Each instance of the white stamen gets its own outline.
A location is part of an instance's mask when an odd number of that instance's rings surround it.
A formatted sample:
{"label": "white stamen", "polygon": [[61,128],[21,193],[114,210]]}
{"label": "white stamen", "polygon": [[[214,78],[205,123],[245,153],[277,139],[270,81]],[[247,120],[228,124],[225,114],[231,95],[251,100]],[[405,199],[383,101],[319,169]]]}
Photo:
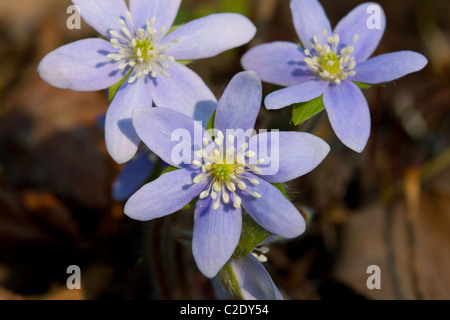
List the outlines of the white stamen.
{"label": "white stamen", "polygon": [[195,159],[192,163],[193,165],[197,167],[201,167],[202,165],[200,161],[196,160]]}
{"label": "white stamen", "polygon": [[222,184],[220,184],[216,181],[215,183],[214,181],[213,188],[215,191],[220,192],[222,190],[221,185]]}
{"label": "white stamen", "polygon": [[315,50],[304,49],[305,56],[304,61],[308,67],[318,74],[323,79],[338,84],[350,77],[355,75],[355,71],[351,71],[356,67],[356,61],[351,55],[355,49],[353,44],[358,41],[359,37],[356,33],[353,38],[353,43],[343,48],[342,47],[338,53],[339,44],[341,40],[339,34],[334,34],[326,38],[328,32],[324,29],[322,32],[322,45],[317,36],[313,37],[313,43],[308,43],[308,46]]}
{"label": "white stamen", "polygon": [[[235,193],[239,190],[243,191],[247,190],[246,180],[254,186],[259,185],[259,180],[245,176],[244,173],[248,171],[256,173],[260,173],[261,169],[253,164],[247,164],[244,159],[249,158],[256,157],[256,152],[248,150],[249,144],[245,143],[237,150],[234,146],[234,142],[236,141],[236,137],[232,135],[227,135],[227,146],[223,145],[225,137],[221,131],[218,131],[215,139],[211,144],[206,138],[202,141],[205,148],[194,152],[196,159],[192,161],[192,165],[201,169],[202,173],[194,177],[193,183],[197,184],[208,179],[209,185],[204,191],[200,193],[200,198],[204,199],[210,196],[215,202],[212,208],[217,209],[221,202],[228,204],[233,198],[233,207],[240,208],[242,199]],[[261,194],[253,190],[248,193],[256,198],[260,198]],[[202,157],[203,162],[197,159]]]}
{"label": "white stamen", "polygon": [[223,202],[227,204],[228,202],[229,204],[230,198],[227,192],[223,192],[222,195]]}
{"label": "white stamen", "polygon": [[136,28],[130,11],[125,11],[125,19],[119,19],[120,30],[110,30],[108,33],[111,38],[110,40],[111,46],[118,51],[108,54],[106,58],[116,61],[123,61],[118,66],[118,70],[124,70],[128,66],[133,68],[130,79],[127,82],[134,83],[139,77],[149,75],[155,79],[159,74],[166,77],[170,76],[166,69],[170,67],[169,62],[175,62],[174,56],[165,56],[164,52],[168,50],[170,42],[164,42],[163,40],[166,30],[163,26],[158,31],[151,27],[156,23],[156,17],[145,23],[145,28]]}
{"label": "white stamen", "polygon": [[240,197],[236,195],[234,197],[233,206],[236,208],[240,208],[241,204],[241,200],[242,201]]}
{"label": "white stamen", "polygon": [[248,158],[252,158],[256,156],[256,153],[253,151],[248,151],[247,150],[246,155]]}
{"label": "white stamen", "polygon": [[120,36],[119,35],[115,30],[110,30],[109,33],[112,37],[116,38]]}
{"label": "white stamen", "polygon": [[252,251],[252,255],[256,257],[257,258],[259,262],[263,263],[268,261],[267,257],[264,255],[259,255],[253,252]]}
{"label": "white stamen", "polygon": [[203,156],[203,154],[201,150],[197,151],[194,153],[194,154],[196,158],[202,158]]}
{"label": "white stamen", "polygon": [[258,251],[261,252],[263,254],[267,254],[269,252],[269,248],[264,246],[260,247],[259,246]]}
{"label": "white stamen", "polygon": [[128,83],[132,84],[133,83],[136,81],[137,77],[135,76],[133,76],[129,78]]}
{"label": "white stamen", "polygon": [[237,181],[238,188],[241,190],[246,190],[246,186],[245,182],[241,181]]}
{"label": "white stamen", "polygon": [[228,182],[227,185],[227,189],[232,192],[236,191],[236,187],[234,183],[230,182]]}
{"label": "white stamen", "polygon": [[201,198],[199,199],[204,199],[208,197],[209,196],[209,192],[207,191],[202,191],[204,192],[201,192],[199,197]]}
{"label": "white stamen", "polygon": [[198,175],[193,179],[193,183],[196,184],[198,184],[203,180],[204,176],[203,174],[200,174]]}

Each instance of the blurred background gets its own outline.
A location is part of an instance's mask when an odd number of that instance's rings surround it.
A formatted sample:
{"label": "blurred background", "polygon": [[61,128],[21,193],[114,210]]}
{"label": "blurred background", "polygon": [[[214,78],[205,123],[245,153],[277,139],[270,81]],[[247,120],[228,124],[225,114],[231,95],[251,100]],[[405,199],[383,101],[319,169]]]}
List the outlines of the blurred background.
{"label": "blurred background", "polygon": [[[38,77],[35,69],[44,55],[64,44],[97,35],[84,21],[80,30],[68,30],[66,26],[68,0],[1,0],[0,5],[0,299],[216,299],[210,283],[196,268],[186,236],[192,223],[192,212],[188,211],[146,223],[134,221],[123,215],[123,203],[112,200],[111,187],[120,169],[106,153],[103,135],[95,120],[107,110],[108,102],[104,92],[76,92],[53,88]],[[332,152],[316,170],[287,184],[287,191],[299,209],[309,217],[307,231],[295,240],[272,242],[265,266],[286,299],[450,299],[450,293],[450,125],[450,2],[446,0],[380,0],[387,17],[387,29],[375,55],[404,49],[422,52],[431,62],[425,69],[388,84],[363,90],[370,104],[373,124],[369,144],[361,155],[345,147],[336,137],[324,112],[296,128],[290,124],[291,108],[271,113],[262,107],[257,126],[263,128],[309,131],[325,139],[331,146]],[[181,23],[215,12],[239,12],[249,17],[258,28],[257,36],[248,45],[190,65],[219,98],[233,75],[241,71],[239,59],[252,45],[279,40],[297,41],[287,0],[184,0],[176,22]],[[333,25],[362,0],[320,0]],[[81,266],[82,290],[67,290],[67,267],[71,265]],[[381,290],[368,290],[366,268],[377,264],[381,270]],[[272,92],[276,87],[264,83],[264,95]]]}

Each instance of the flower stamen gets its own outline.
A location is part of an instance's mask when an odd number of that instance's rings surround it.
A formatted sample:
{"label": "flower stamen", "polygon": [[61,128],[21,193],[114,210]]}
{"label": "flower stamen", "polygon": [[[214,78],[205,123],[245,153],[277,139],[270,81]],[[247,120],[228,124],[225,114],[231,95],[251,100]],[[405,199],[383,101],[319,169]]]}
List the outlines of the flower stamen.
{"label": "flower stamen", "polygon": [[[221,201],[225,204],[232,203],[235,208],[240,208],[242,200],[236,193],[237,190],[245,191],[255,198],[262,198],[260,193],[247,191],[247,182],[254,186],[260,185],[257,179],[248,177],[242,174],[246,172],[261,173],[261,169],[255,165],[245,163],[245,158],[252,158],[256,157],[256,153],[248,149],[249,147],[248,142],[241,145],[238,151],[234,146],[237,137],[230,135],[226,136],[227,148],[224,147],[225,138],[224,134],[219,130],[214,141],[214,149],[210,148],[211,147],[208,139],[203,139],[203,143],[204,149],[195,152],[196,159],[191,163],[196,167],[202,169],[202,173],[194,177],[193,182],[197,184],[209,178],[209,186],[200,195],[200,199],[206,199],[209,195],[215,201],[213,205],[214,210],[218,209]],[[257,159],[258,164],[264,163],[264,159]],[[202,162],[197,159],[202,159]]]}
{"label": "flower stamen", "polygon": [[[128,10],[125,15],[127,20],[120,19],[119,23],[122,27],[120,31],[112,30],[109,31],[111,47],[118,49],[117,53],[108,54],[107,58],[118,62],[123,61],[118,67],[119,70],[134,69],[127,82],[132,83],[141,77],[149,75],[154,79],[159,74],[169,78],[169,74],[165,69],[170,67],[170,62],[174,62],[175,58],[164,54],[169,48],[169,43],[161,41],[166,32],[166,27],[161,27],[159,31],[152,27],[156,21],[155,17],[145,23],[145,28],[136,28],[131,14]],[[177,39],[171,42],[178,42]]]}
{"label": "flower stamen", "polygon": [[[303,53],[307,56],[304,60],[307,66],[319,75],[322,79],[334,82],[336,84],[338,84],[350,77],[356,75],[356,72],[353,70],[356,66],[355,58],[351,56],[354,51],[354,43],[358,41],[359,35],[354,35],[352,45],[343,48],[338,52],[340,38],[338,34],[335,34],[326,38],[327,34],[327,30],[324,29],[322,33],[322,41],[320,42],[317,36],[312,37],[314,42],[307,45],[312,49],[305,49]],[[322,45],[319,43],[324,43],[326,43]]]}

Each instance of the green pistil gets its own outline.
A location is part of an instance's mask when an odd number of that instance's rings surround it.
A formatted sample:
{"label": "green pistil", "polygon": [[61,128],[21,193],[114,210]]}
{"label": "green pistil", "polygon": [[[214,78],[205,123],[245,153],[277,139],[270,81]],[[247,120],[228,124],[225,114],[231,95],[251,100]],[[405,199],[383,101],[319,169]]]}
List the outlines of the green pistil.
{"label": "green pistil", "polygon": [[153,48],[152,44],[150,41],[148,37],[144,40],[137,40],[135,51],[136,49],[136,53],[138,49],[140,49],[142,53],[142,57],[145,61],[146,60],[153,57],[151,54],[149,57],[148,52],[151,51]]}
{"label": "green pistil", "polygon": [[227,183],[230,181],[231,177],[231,176],[234,172],[234,170],[233,165],[227,164],[215,164],[214,167],[215,174],[219,179],[225,183]]}
{"label": "green pistil", "polygon": [[331,74],[336,74],[339,70],[340,65],[339,62],[339,56],[335,53],[331,52],[326,54],[322,56],[322,60],[321,65],[325,71],[327,71]]}

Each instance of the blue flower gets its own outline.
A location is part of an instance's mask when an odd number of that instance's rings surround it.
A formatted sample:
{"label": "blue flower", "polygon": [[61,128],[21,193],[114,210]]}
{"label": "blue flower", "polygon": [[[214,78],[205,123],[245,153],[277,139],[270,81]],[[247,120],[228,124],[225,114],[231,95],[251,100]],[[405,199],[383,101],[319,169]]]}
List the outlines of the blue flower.
{"label": "blue flower", "polygon": [[[242,227],[241,205],[257,223],[270,232],[286,238],[297,237],[305,230],[305,221],[292,203],[272,183],[282,183],[298,177],[311,171],[325,158],[329,151],[329,146],[321,139],[307,133],[291,132],[261,133],[238,143],[240,135],[224,134],[232,130],[245,132],[252,131],[262,102],[262,84],[255,72],[242,72],[235,76],[230,82],[218,104],[214,123],[216,132],[214,142],[211,136],[200,123],[176,111],[164,108],[136,108],[133,113],[133,123],[137,133],[147,147],[164,161],[180,169],[166,173],[154,181],[144,186],[129,199],[125,206],[125,214],[134,219],[145,221],[165,216],[180,210],[198,196],[195,208],[192,250],[195,260],[201,272],[208,277],[214,277],[217,273],[231,257],[239,241]],[[272,164],[260,157],[268,155],[265,145],[276,145],[279,147],[276,154],[270,154],[279,167],[274,173]],[[182,150],[188,150],[189,158],[184,161],[173,159],[180,155],[180,145]],[[266,144],[259,142],[266,140]]]}
{"label": "blue flower", "polygon": [[[144,184],[150,179],[157,163],[161,160],[144,146],[139,149],[134,157],[130,161],[125,164],[119,173],[113,184],[112,191],[112,197],[117,201],[122,201],[126,200]],[[100,130],[105,131],[105,113],[95,118],[95,122]],[[165,168],[168,164],[161,163],[161,166]]]}
{"label": "blue flower", "polygon": [[113,183],[112,194],[114,199],[118,201],[122,201],[126,200],[142,186],[151,176],[159,159],[154,153],[150,152],[145,148],[141,148],[136,154],[128,163],[126,163]]}
{"label": "blue flower", "polygon": [[[264,267],[261,262],[266,262],[267,260],[265,255],[268,251],[268,247],[258,247],[241,259],[233,258],[228,262],[235,277],[238,282],[239,288],[239,295],[246,300],[284,300],[283,296]],[[234,298],[231,293],[230,290],[225,287],[224,282],[230,281],[227,279],[223,279],[218,275],[212,279],[212,284],[217,298],[222,299],[227,299]],[[272,240],[276,237],[272,235],[264,243],[270,242]]]}
{"label": "blue flower", "polygon": [[269,94],[265,100],[266,109],[279,109],[294,103],[307,102],[323,95],[323,102],[331,124],[336,134],[345,145],[358,152],[363,152],[370,135],[371,122],[368,104],[361,91],[354,82],[360,82],[368,84],[376,84],[391,81],[426,67],[427,59],[419,53],[403,51],[379,55],[368,60],[378,45],[384,32],[386,23],[383,9],[377,3],[363,3],[355,8],[337,24],[332,32],[329,21],[320,3],[315,0],[291,0],[291,10],[296,31],[304,47],[288,42],[274,42],[257,46],[248,51],[241,60],[244,69],[256,71],[263,81],[287,87]]}
{"label": "blue flower", "polygon": [[126,77],[107,111],[105,129],[106,146],[113,159],[119,163],[124,163],[130,160],[136,153],[140,140],[132,126],[131,115],[134,108],[152,107],[152,103],[159,107],[171,108],[195,119],[205,121],[210,117],[216,105],[216,98],[196,73],[177,61],[184,60],[193,60],[215,56],[224,51],[244,44],[252,39],[256,31],[254,25],[242,15],[231,13],[213,14],[187,23],[171,31],[171,27],[177,14],[181,0],[130,0],[129,9],[124,0],[73,0],[74,4],[79,6],[83,19],[104,37],[81,40],[61,47],[50,53],[42,60],[37,70],[43,79],[55,87],[80,91],[96,91],[111,87]]}

